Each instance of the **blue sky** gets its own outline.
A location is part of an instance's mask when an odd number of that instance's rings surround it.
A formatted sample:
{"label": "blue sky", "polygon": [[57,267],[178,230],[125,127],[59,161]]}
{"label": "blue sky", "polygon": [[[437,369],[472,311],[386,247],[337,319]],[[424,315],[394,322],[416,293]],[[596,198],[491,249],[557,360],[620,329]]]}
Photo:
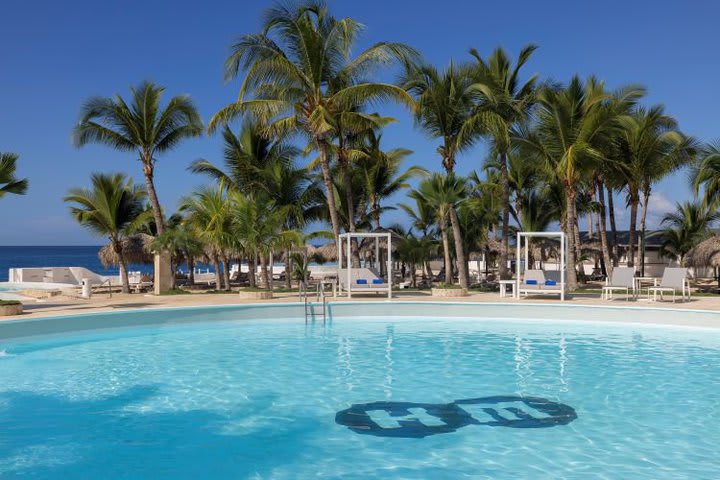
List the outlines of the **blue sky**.
{"label": "blue sky", "polygon": [[[24,197],[6,196],[0,203],[0,245],[72,245],[105,243],[79,227],[70,217],[61,199],[69,187],[86,185],[92,171],[125,171],[141,182],[140,164],[129,155],[94,146],[77,150],[71,145],[70,134],[83,101],[93,95],[128,94],[128,87],[148,78],[166,86],[168,95],[190,93],[205,120],[237,94],[237,84],[223,84],[222,65],[233,37],[259,30],[263,11],[270,1],[120,1],[74,0],[69,2],[4,0],[0,45],[0,150],[20,153],[19,175],[30,178],[30,192]],[[716,115],[720,110],[720,97],[712,93],[720,73],[716,21],[720,8],[713,2],[537,2],[421,1],[329,0],[335,16],[351,16],[367,25],[360,47],[382,40],[403,41],[420,50],[432,62],[443,67],[452,58],[463,61],[472,46],[486,56],[498,44],[513,54],[530,41],[541,46],[525,71],[565,82],[574,74],[600,76],[612,87],[628,83],[643,83],[649,90],[646,104],[662,103],[679,120],[682,130],[705,141],[720,137]],[[200,157],[220,162],[220,139],[207,137],[187,142],[159,159],[156,171],[159,196],[168,211],[174,210],[180,197],[205,181],[185,171],[191,161]],[[395,116],[399,121],[388,128],[384,138],[387,147],[402,146],[416,151],[409,162],[438,170],[437,143],[416,130],[408,113],[391,105],[381,112]],[[674,201],[690,197],[685,174],[679,174],[656,187],[649,220],[653,226]],[[483,157],[482,145],[459,158],[458,170],[462,173],[478,168]],[[620,208],[620,229],[627,226],[627,214]]]}

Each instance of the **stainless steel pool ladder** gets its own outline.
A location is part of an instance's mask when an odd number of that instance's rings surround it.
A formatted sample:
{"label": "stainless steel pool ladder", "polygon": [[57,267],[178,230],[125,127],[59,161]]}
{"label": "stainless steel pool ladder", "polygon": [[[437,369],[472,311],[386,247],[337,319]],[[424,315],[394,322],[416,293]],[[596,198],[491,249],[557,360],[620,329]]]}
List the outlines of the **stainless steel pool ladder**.
{"label": "stainless steel pool ladder", "polygon": [[316,287],[316,302],[308,301],[309,296],[304,284],[301,287],[301,294],[303,297],[304,303],[305,320],[307,324],[308,319],[313,320],[315,319],[315,307],[318,303],[322,308],[321,313],[324,324],[326,320],[326,314],[327,304],[322,283],[318,283]]}

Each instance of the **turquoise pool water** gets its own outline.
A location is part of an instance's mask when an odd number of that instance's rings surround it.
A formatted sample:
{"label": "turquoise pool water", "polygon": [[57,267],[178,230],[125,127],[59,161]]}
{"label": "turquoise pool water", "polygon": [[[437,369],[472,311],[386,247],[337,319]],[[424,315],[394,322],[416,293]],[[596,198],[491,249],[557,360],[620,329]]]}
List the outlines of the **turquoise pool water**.
{"label": "turquoise pool water", "polygon": [[708,479],[720,477],[717,447],[720,443],[720,334],[714,331],[582,325],[564,322],[516,322],[469,319],[338,318],[326,325],[289,319],[158,326],[86,333],[41,340],[0,341],[0,478],[145,478],[358,479],[559,478]]}

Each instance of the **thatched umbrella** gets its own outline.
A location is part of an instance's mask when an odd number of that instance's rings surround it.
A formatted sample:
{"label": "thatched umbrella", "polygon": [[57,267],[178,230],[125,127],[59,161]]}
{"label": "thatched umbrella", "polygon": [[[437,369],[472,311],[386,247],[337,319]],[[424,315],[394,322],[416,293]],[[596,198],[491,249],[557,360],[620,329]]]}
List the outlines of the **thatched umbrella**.
{"label": "thatched umbrella", "polygon": [[[150,247],[151,243],[155,238],[146,234],[135,234],[126,237],[121,240],[122,251],[127,264],[153,264],[154,260],[154,255]],[[119,259],[111,244],[107,244],[100,249],[98,256],[104,268],[112,266],[119,267]]]}
{"label": "thatched umbrella", "polygon": [[692,267],[720,267],[720,235],[716,235],[701,242],[688,252],[685,257],[683,262],[685,266]]}
{"label": "thatched umbrella", "polygon": [[314,253],[318,254],[328,261],[337,261],[338,257],[337,245],[333,242],[331,242],[316,248]]}

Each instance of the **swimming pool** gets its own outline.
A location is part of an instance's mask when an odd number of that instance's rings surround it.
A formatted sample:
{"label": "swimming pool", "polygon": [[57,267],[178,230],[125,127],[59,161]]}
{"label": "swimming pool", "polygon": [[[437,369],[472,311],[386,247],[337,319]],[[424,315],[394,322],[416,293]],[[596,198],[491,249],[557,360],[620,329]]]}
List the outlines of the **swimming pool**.
{"label": "swimming pool", "polygon": [[[499,307],[410,306],[380,303],[372,305],[337,307],[331,321],[305,323],[298,307],[189,309],[112,314],[0,324],[0,478],[22,475],[28,478],[461,478],[717,478],[720,470],[716,454],[720,433],[716,426],[720,418],[720,331],[524,319],[528,312],[559,317],[556,309]],[[573,309],[574,318],[628,314],[628,310]],[[62,325],[77,332],[57,335]],[[119,328],[87,330],[100,324]]]}

